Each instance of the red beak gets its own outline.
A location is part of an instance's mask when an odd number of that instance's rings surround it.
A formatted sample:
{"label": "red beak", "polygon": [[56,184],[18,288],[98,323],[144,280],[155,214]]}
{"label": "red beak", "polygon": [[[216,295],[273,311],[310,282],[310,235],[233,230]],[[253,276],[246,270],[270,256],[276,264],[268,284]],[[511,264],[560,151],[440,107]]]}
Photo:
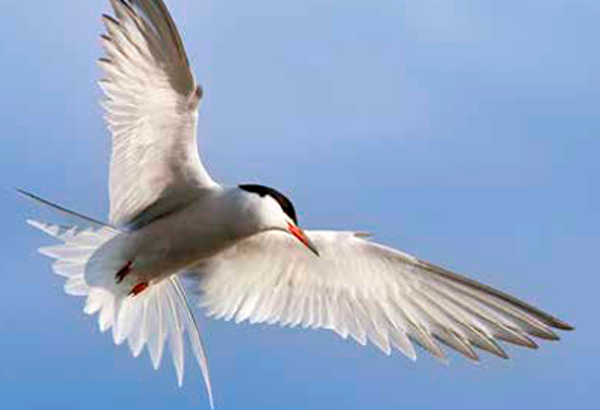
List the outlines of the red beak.
{"label": "red beak", "polygon": [[292,223],[290,221],[288,224],[288,231],[295,237],[311,251],[317,256],[320,256],[318,250],[312,241],[308,237],[304,232],[304,231]]}

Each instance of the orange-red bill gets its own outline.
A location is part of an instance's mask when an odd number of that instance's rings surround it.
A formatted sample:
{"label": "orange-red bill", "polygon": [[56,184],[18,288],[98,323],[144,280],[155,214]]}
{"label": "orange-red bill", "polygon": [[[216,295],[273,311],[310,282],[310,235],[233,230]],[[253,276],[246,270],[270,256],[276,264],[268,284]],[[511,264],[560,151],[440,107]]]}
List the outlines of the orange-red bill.
{"label": "orange-red bill", "polygon": [[291,234],[295,237],[311,251],[316,255],[320,256],[318,250],[314,244],[308,237],[304,232],[304,231],[292,223],[288,223],[288,229]]}

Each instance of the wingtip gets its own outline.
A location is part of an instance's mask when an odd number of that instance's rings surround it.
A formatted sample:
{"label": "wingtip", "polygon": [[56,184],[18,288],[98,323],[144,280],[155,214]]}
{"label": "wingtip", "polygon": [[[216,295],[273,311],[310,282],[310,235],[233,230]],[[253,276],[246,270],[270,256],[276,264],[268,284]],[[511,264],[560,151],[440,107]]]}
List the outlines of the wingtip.
{"label": "wingtip", "polygon": [[119,21],[112,16],[108,14],[102,14],[101,19],[102,22],[106,24],[113,24],[117,26],[121,25],[120,24]]}
{"label": "wingtip", "polygon": [[571,331],[575,330],[575,327],[567,323],[557,319],[554,319],[552,325],[554,327],[561,330],[566,331]]}
{"label": "wingtip", "polygon": [[502,354],[496,354],[496,357],[498,357],[504,360],[510,360],[510,356],[508,354],[504,353]]}

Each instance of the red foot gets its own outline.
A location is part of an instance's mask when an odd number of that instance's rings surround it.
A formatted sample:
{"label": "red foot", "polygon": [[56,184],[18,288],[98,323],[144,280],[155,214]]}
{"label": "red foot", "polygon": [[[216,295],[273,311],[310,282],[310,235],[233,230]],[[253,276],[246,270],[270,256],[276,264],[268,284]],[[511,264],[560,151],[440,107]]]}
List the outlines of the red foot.
{"label": "red foot", "polygon": [[149,284],[146,282],[142,282],[137,284],[132,288],[132,289],[129,294],[131,296],[137,296],[149,287]]}
{"label": "red foot", "polygon": [[116,283],[119,284],[123,281],[128,274],[133,270],[132,267],[132,263],[130,260],[128,263],[119,270],[115,276]]}

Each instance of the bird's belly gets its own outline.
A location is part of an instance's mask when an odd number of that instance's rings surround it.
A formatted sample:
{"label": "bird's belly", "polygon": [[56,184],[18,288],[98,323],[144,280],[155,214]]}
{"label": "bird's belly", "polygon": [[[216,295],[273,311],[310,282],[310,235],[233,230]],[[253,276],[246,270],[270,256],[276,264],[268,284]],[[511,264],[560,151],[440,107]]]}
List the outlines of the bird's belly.
{"label": "bird's belly", "polygon": [[147,281],[157,281],[180,271],[201,261],[209,258],[233,245],[236,241],[227,235],[226,229],[213,221],[196,218],[180,218],[175,215],[157,221],[134,233],[132,237],[132,256],[134,269]]}

